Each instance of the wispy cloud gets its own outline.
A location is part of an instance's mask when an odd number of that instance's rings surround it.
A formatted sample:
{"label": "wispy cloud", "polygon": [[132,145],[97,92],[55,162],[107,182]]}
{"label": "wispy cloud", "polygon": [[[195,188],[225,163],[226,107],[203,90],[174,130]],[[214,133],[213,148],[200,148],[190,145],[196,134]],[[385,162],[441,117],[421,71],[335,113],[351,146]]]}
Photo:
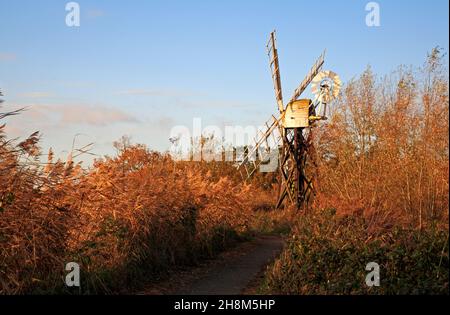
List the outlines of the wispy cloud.
{"label": "wispy cloud", "polygon": [[138,121],[134,117],[118,109],[110,107],[102,106],[77,105],[73,106],[52,106],[49,108],[53,111],[58,111],[61,115],[61,123],[67,123],[78,124],[83,123],[93,125],[102,125],[100,126],[121,122],[133,122]]}
{"label": "wispy cloud", "polygon": [[118,95],[139,95],[154,96],[158,95],[157,91],[152,89],[127,89],[129,90],[124,90],[116,92],[115,94]]}
{"label": "wispy cloud", "polygon": [[180,107],[192,109],[199,108],[204,109],[202,108],[209,109],[222,109],[226,111],[230,109],[239,109],[241,110],[247,108],[254,108],[258,106],[257,104],[253,103],[246,102],[238,100],[221,100],[210,98],[201,98],[197,99],[184,99],[180,102],[173,104]]}
{"label": "wispy cloud", "polygon": [[58,84],[63,87],[68,88],[84,88],[95,89],[97,85],[94,81],[83,80],[80,80],[76,81],[58,81]]}
{"label": "wispy cloud", "polygon": [[202,108],[206,107],[211,108],[251,108],[256,105],[238,100],[219,100],[204,92],[188,90],[176,89],[154,88],[139,88],[137,89],[129,89],[116,92],[115,95],[128,96],[136,96],[157,97],[164,98],[172,102],[171,104],[177,106],[187,108]]}
{"label": "wispy cloud", "polygon": [[156,127],[163,128],[168,128],[175,124],[175,120],[173,118],[165,116],[164,116],[157,118],[154,122]]}
{"label": "wispy cloud", "polygon": [[40,91],[36,91],[34,92],[30,92],[19,94],[20,97],[35,99],[45,98],[52,97],[55,95],[49,92]]}
{"label": "wispy cloud", "polygon": [[137,89],[130,89],[119,91],[114,94],[118,95],[139,96],[144,96],[165,97],[184,97],[193,96],[197,94],[191,91],[187,91],[175,89],[155,88],[139,88]]}
{"label": "wispy cloud", "polygon": [[0,52],[0,61],[13,61],[17,59],[17,55],[13,53]]}
{"label": "wispy cloud", "polygon": [[62,127],[71,124],[84,124],[96,126],[104,126],[116,123],[125,122],[137,122],[137,119],[131,115],[119,109],[107,106],[96,106],[83,104],[71,105],[39,105],[27,105],[28,111],[22,115],[27,116],[35,121],[45,121],[47,125],[51,125],[55,127]]}

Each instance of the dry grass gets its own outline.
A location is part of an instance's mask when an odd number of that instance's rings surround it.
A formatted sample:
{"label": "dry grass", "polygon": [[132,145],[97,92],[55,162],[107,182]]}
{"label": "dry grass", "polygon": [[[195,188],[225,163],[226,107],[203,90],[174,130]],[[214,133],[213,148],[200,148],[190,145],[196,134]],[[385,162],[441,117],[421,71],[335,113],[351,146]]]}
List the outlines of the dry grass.
{"label": "dry grass", "polygon": [[148,279],[177,265],[194,263],[200,258],[213,255],[225,247],[232,240],[249,235],[258,227],[257,217],[252,215],[256,209],[254,201],[265,197],[268,193],[250,185],[246,185],[220,173],[232,172],[231,166],[223,165],[221,172],[216,164],[175,162],[169,156],[149,151],[143,146],[138,145],[122,147],[117,156],[96,161],[91,169],[84,170],[70,159],[66,161],[53,161],[53,153],[49,152],[47,165],[41,165],[38,161],[38,133],[18,144],[8,141],[1,126],[0,143],[0,169],[2,180],[0,184],[0,293],[53,292],[66,292],[63,284],[65,263],[72,261],[80,263],[84,282],[81,290],[74,293],[99,293],[118,292],[139,284],[140,278],[145,272]]}
{"label": "dry grass", "polygon": [[449,114],[448,81],[439,50],[434,49],[423,68],[415,70],[401,67],[393,74],[380,80],[368,69],[358,78],[348,83],[339,102],[336,106],[329,122],[315,133],[318,170],[318,195],[316,207],[321,208],[334,208],[341,214],[355,214],[364,216],[374,228],[378,226],[403,224],[421,228],[438,223],[446,222],[448,218],[449,168]]}
{"label": "dry grass", "polygon": [[[358,78],[349,82],[328,123],[315,132],[316,164],[314,171],[318,172],[316,183],[317,194],[313,209],[295,223],[286,249],[279,260],[267,271],[264,293],[300,294],[448,294],[449,272],[448,236],[449,148],[449,110],[448,79],[439,49],[434,49],[430,54],[423,68],[415,70],[402,67],[390,76],[379,81],[369,68]],[[373,260],[381,265],[381,286],[370,288],[365,285],[365,265]]]}

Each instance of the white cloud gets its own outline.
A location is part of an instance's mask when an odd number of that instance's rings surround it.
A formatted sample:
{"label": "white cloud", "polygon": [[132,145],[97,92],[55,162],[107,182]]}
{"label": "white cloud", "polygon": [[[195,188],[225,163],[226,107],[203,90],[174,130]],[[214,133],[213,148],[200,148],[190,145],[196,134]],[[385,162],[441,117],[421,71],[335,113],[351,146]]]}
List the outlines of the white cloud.
{"label": "white cloud", "polygon": [[39,91],[35,91],[37,92],[31,92],[23,93],[19,95],[20,97],[36,99],[43,98],[53,97],[55,95],[49,92]]}
{"label": "white cloud", "polygon": [[130,89],[119,91],[114,94],[118,95],[139,96],[144,96],[165,97],[184,97],[193,96],[197,94],[193,92],[174,89],[156,88],[138,88],[136,89]]}
{"label": "white cloud", "polygon": [[49,111],[49,114],[60,114],[60,122],[63,124],[85,124],[103,126],[114,123],[123,122],[136,122],[136,119],[127,113],[116,108],[103,106],[79,105],[61,106],[47,105],[42,108],[45,111]]}
{"label": "white cloud", "polygon": [[60,128],[67,125],[83,124],[97,126],[104,126],[116,123],[125,122],[137,122],[137,119],[131,115],[117,108],[100,105],[95,106],[86,104],[60,105],[21,104],[16,107],[23,107],[27,109],[18,116],[19,120],[36,125],[42,125]]}
{"label": "white cloud", "polygon": [[188,108],[230,108],[254,108],[255,104],[249,103],[234,99],[232,100],[219,100],[206,93],[198,91],[193,91],[178,89],[152,88],[139,88],[135,89],[129,89],[116,92],[115,95],[128,96],[136,96],[159,97],[169,100],[173,106]]}

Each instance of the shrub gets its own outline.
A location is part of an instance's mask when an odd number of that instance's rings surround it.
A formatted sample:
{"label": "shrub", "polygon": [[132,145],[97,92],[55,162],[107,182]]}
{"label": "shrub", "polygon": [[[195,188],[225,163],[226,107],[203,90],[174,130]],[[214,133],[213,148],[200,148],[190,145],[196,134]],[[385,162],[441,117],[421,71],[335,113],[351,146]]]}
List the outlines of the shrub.
{"label": "shrub", "polygon": [[[268,270],[262,292],[276,294],[448,294],[449,268],[448,231],[442,230],[421,231],[401,228],[379,231],[375,234],[368,233],[367,225],[363,220],[352,217],[339,217],[329,213],[317,213],[302,217],[294,228],[283,253]],[[365,280],[367,274],[366,265],[371,262],[380,264],[380,286],[367,287]]]}

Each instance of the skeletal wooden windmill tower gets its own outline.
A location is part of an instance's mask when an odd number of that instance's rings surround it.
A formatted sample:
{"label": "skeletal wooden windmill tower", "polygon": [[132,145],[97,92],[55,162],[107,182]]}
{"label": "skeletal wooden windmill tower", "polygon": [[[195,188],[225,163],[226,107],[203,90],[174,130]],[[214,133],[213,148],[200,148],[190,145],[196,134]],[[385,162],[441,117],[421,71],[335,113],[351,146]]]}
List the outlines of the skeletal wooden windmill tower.
{"label": "skeletal wooden windmill tower", "polygon": [[[280,180],[280,188],[276,207],[279,208],[287,198],[293,204],[299,209],[303,205],[308,202],[312,187],[312,181],[305,172],[311,133],[310,129],[316,121],[326,119],[326,106],[338,96],[341,85],[338,75],[331,71],[320,72],[324,63],[325,51],[321,54],[304,79],[300,84],[287,104],[283,103],[279,62],[274,31],[270,35],[267,47],[269,61],[279,113],[278,117],[272,116],[271,121],[266,123],[266,131],[260,131],[254,141],[254,145],[245,151],[239,161],[238,168],[245,179],[250,177],[262,164],[267,163],[267,159],[261,158],[251,159],[262,147],[269,148],[268,140],[272,139],[276,147]],[[301,95],[312,82],[313,99],[300,99]]]}

